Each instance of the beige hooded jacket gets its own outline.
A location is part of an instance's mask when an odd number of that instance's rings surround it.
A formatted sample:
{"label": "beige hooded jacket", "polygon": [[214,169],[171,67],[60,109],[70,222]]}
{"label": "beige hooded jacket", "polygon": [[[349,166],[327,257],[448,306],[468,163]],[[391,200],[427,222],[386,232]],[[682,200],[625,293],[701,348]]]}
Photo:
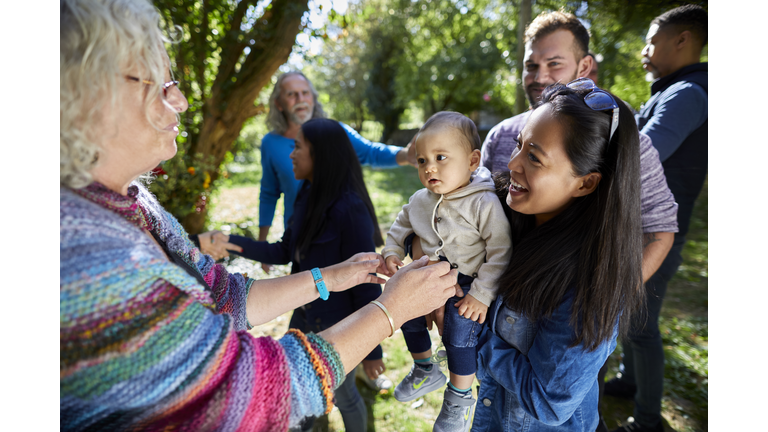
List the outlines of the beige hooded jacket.
{"label": "beige hooded jacket", "polygon": [[487,306],[495,299],[498,288],[497,282],[507,265],[511,254],[511,230],[501,204],[494,191],[494,183],[487,168],[480,167],[472,174],[469,185],[443,195],[434,194],[425,188],[414,193],[398,215],[387,236],[386,244],[382,251],[384,258],[395,255],[401,260],[405,257],[404,239],[413,232],[420,238],[423,251],[434,261],[439,260],[439,256],[444,256],[463,274],[474,277],[469,294]]}

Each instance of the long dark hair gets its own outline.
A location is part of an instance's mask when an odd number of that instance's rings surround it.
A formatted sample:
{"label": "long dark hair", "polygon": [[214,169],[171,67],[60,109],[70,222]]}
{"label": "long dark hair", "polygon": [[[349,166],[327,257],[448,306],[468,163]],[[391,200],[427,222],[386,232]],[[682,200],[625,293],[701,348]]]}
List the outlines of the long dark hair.
{"label": "long dark hair", "polygon": [[[632,113],[620,99],[613,96],[620,108],[618,129],[609,143],[611,113],[591,110],[584,102],[585,91],[572,90],[560,83],[546,88],[535,110],[547,105],[564,129],[565,147],[575,175],[581,176],[594,172],[601,173],[602,178],[594,192],[578,198],[567,208],[550,220],[536,227],[534,215],[524,215],[506,208],[512,230],[513,250],[509,265],[500,279],[500,289],[506,305],[534,320],[550,316],[561,303],[565,294],[576,283],[570,319],[576,338],[572,346],[582,344],[591,351],[611,338],[618,319],[621,334],[626,334],[631,316],[640,309],[643,301],[641,260],[642,254],[641,237],[639,135]],[[501,196],[509,182],[507,173],[505,185],[502,177],[497,177],[497,193]]]}
{"label": "long dark hair", "polygon": [[297,246],[299,250],[306,250],[309,246],[323,231],[326,211],[345,191],[351,190],[364,202],[374,226],[373,240],[376,246],[384,245],[374,208],[364,183],[362,169],[355,151],[343,127],[336,121],[323,118],[314,118],[301,125],[301,131],[306,141],[310,142],[313,165],[313,177],[308,199],[307,211],[304,217],[303,226],[298,236]]}

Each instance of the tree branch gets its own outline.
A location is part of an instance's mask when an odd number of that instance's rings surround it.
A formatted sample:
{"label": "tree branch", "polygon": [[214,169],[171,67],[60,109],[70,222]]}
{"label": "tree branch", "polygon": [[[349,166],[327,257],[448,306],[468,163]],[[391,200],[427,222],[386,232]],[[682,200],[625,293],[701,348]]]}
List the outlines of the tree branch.
{"label": "tree branch", "polygon": [[259,37],[254,34],[261,34],[260,42],[251,47],[251,51],[242,64],[237,81],[233,86],[233,92],[242,92],[249,93],[260,90],[261,86],[256,85],[255,78],[260,76],[265,68],[264,61],[279,57],[288,57],[293,48],[303,14],[308,10],[308,0],[297,2],[285,0],[273,2],[270,10],[265,13],[260,22],[266,22],[266,25],[254,26],[247,37]]}
{"label": "tree branch", "polygon": [[221,59],[216,78],[214,82],[214,88],[220,91],[222,84],[232,77],[238,61],[247,43],[248,37],[245,37],[242,41],[238,41],[238,36],[242,35],[240,28],[242,25],[243,19],[248,9],[252,4],[254,0],[241,0],[238,4],[229,28],[222,39],[221,48]]}
{"label": "tree branch", "polygon": [[258,104],[260,105],[253,105],[247,109],[243,111],[242,115],[246,118],[248,118],[256,116],[261,114],[265,112],[266,108],[263,104]]}
{"label": "tree branch", "polygon": [[[197,42],[194,50],[199,59],[208,59],[208,44],[206,38],[209,31],[208,4],[208,0],[203,0],[203,5],[200,12],[202,16],[200,27],[200,31],[197,35]],[[206,64],[202,61],[195,62],[196,68],[196,77],[199,88],[202,94],[205,94],[205,74]]]}

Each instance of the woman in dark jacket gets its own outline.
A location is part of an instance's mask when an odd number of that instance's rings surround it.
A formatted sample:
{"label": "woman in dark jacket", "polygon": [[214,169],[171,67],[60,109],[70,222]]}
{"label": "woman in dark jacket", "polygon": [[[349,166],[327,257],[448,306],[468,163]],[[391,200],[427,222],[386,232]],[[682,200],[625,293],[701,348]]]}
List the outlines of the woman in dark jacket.
{"label": "woman in dark jacket", "polygon": [[[276,243],[260,242],[233,235],[229,241],[242,247],[241,256],[264,263],[275,264],[291,263],[293,273],[338,263],[361,251],[370,251],[383,244],[374,209],[363,181],[362,170],[352,146],[344,130],[338,122],[326,119],[313,119],[304,124],[297,136],[295,148],[291,154],[295,178],[303,181],[294,205],[294,212],[281,241]],[[295,310],[289,326],[305,331],[319,332],[335,324],[381,295],[381,287],[377,284],[361,284],[346,291],[330,293],[327,300],[319,299]],[[354,384],[354,373],[350,373],[334,394],[347,431],[364,431],[367,423],[367,410]],[[382,349],[379,345],[363,360],[364,368],[374,374],[383,373]],[[311,421],[304,424],[304,428],[311,427]]]}

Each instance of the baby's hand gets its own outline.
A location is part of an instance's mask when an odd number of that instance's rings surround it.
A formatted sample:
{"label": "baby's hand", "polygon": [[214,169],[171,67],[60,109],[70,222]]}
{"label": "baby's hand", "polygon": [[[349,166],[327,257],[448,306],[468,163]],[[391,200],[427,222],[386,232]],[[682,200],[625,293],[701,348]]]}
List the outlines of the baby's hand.
{"label": "baby's hand", "polygon": [[481,324],[484,323],[487,313],[488,307],[476,299],[471,295],[468,294],[456,303],[455,306],[459,308],[458,314]]}
{"label": "baby's hand", "polygon": [[404,263],[395,255],[390,255],[392,256],[388,256],[385,260],[387,269],[389,270],[391,274],[394,274],[398,269],[400,267],[404,266]]}

